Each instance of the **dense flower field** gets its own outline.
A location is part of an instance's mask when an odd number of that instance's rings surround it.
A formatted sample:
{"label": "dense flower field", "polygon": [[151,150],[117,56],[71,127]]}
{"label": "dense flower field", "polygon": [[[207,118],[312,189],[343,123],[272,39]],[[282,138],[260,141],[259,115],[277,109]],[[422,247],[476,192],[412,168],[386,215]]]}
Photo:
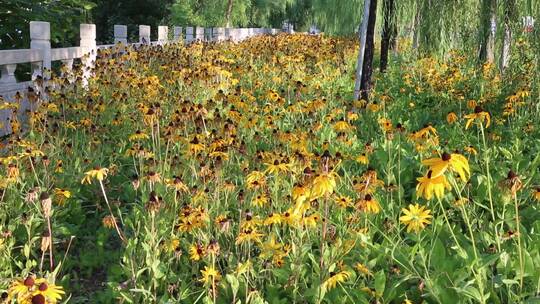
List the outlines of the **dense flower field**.
{"label": "dense flower field", "polygon": [[[86,89],[73,80],[80,76],[68,74],[54,79],[46,100],[31,93],[27,124],[13,116],[9,123],[17,133],[3,141],[2,150],[0,229],[0,289],[3,303],[44,303],[226,303],[536,303],[540,302],[540,260],[539,92],[533,85],[532,52],[524,41],[513,59],[517,68],[501,77],[492,65],[476,66],[473,59],[457,51],[442,58],[415,59],[405,47],[384,75],[377,75],[370,101],[351,101],[357,44],[354,40],[302,35],[281,35],[254,38],[241,43],[174,45],[103,51],[98,55],[94,77]],[[2,103],[2,110],[16,110],[13,104]]]}

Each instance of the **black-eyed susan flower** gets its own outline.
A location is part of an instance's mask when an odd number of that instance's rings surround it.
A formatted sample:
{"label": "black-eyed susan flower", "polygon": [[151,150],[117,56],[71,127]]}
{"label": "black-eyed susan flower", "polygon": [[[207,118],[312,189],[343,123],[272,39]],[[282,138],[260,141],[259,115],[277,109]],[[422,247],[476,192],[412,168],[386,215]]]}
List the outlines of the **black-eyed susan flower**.
{"label": "black-eyed susan flower", "polygon": [[108,168],[104,168],[96,167],[96,168],[86,172],[82,180],[81,181],[82,184],[90,184],[92,183],[92,179],[96,179],[100,182],[104,180],[107,175],[109,171],[109,169]]}
{"label": "black-eyed susan flower", "polygon": [[468,161],[465,157],[460,154],[454,153],[451,154],[444,152],[440,158],[434,158],[423,160],[422,163],[423,165],[428,166],[432,177],[437,177],[445,173],[446,169],[450,169],[458,174],[461,179],[465,182],[467,181],[470,175],[470,170],[469,166]]}
{"label": "black-eyed susan flower", "polygon": [[409,204],[408,209],[403,207],[402,211],[403,215],[399,218],[400,222],[407,226],[407,233],[412,231],[416,233],[420,231],[425,228],[425,226],[431,223],[430,219],[433,217],[430,214],[431,211],[424,206],[420,206],[419,204]]}
{"label": "black-eyed susan flower", "polygon": [[540,187],[537,187],[533,189],[532,194],[533,198],[538,202],[540,202]]}
{"label": "black-eyed susan flower", "polygon": [[440,175],[436,177],[432,177],[432,171],[430,170],[426,175],[417,179],[418,183],[416,189],[416,197],[423,197],[428,200],[432,198],[434,194],[439,199],[443,198],[445,189],[452,189],[449,183],[444,175]]}
{"label": "black-eyed susan flower", "polygon": [[30,298],[32,293],[35,288],[35,282],[36,278],[32,276],[28,276],[27,278],[23,279],[16,279],[11,285],[8,290],[8,299],[16,298],[19,303],[23,303]]}
{"label": "black-eyed susan flower", "polygon": [[205,284],[214,284],[221,279],[221,276],[219,272],[212,266],[210,267],[206,266],[205,265],[204,270],[201,270],[202,278],[199,280]]}
{"label": "black-eyed susan flower", "polygon": [[449,112],[446,117],[446,119],[449,124],[453,124],[454,123],[458,120],[458,116],[453,112]]}
{"label": "black-eyed susan flower", "polygon": [[336,287],[338,285],[337,284],[345,282],[351,275],[352,274],[348,271],[342,271],[338,272],[334,272],[330,273],[330,275],[321,285],[321,289],[328,291]]}
{"label": "black-eyed susan flower", "polygon": [[284,162],[276,159],[271,163],[264,163],[267,167],[265,171],[263,172],[266,174],[272,174],[285,173],[289,172],[292,166],[290,163]]}
{"label": "black-eyed susan flower", "polygon": [[465,147],[464,146],[464,151],[472,155],[477,155],[478,152],[477,151],[474,147],[475,146],[470,145]]}
{"label": "black-eyed susan flower", "polygon": [[253,206],[262,207],[268,204],[269,200],[268,196],[267,195],[263,193],[264,194],[259,194],[252,199],[251,203]]}
{"label": "black-eyed susan flower", "polygon": [[282,218],[281,214],[277,213],[270,213],[267,217],[263,222],[264,225],[267,226],[276,224],[277,225],[282,223]]}
{"label": "black-eyed susan flower", "polygon": [[250,189],[255,189],[264,186],[266,183],[266,177],[264,173],[260,171],[252,171],[247,175],[246,180],[247,188]]}
{"label": "black-eyed susan flower", "polygon": [[206,249],[201,244],[197,243],[196,244],[192,244],[189,249],[190,259],[193,261],[198,261],[205,257],[206,255]]}
{"label": "black-eyed susan flower", "polygon": [[350,206],[351,206],[352,202],[352,198],[351,198],[347,196],[337,196],[339,197],[335,197],[334,200],[335,203],[342,208],[346,208]]}
{"label": "black-eyed susan flower", "polygon": [[378,201],[370,194],[366,194],[363,199],[359,200],[357,204],[357,208],[362,211],[366,213],[376,214],[380,212],[381,208],[381,207]]}
{"label": "black-eyed susan flower", "polygon": [[45,278],[36,278],[32,276],[28,276],[25,280],[15,280],[10,287],[8,291],[8,299],[17,299],[17,303],[30,304],[38,303],[39,304],[48,304],[46,303],[56,304],[61,299],[63,294],[65,294],[62,287],[48,282]]}
{"label": "black-eyed susan flower", "polygon": [[489,113],[484,111],[482,107],[481,106],[477,106],[474,108],[474,112],[465,116],[467,120],[466,124],[465,129],[469,128],[473,122],[477,121],[478,123],[483,125],[485,122],[485,128],[489,127],[491,123],[491,117]]}
{"label": "black-eyed susan flower", "polygon": [[363,153],[359,155],[356,159],[356,161],[362,164],[367,165],[369,162],[368,155],[367,157],[366,153]]}
{"label": "black-eyed susan flower", "polygon": [[370,271],[368,267],[363,264],[358,262],[358,263],[355,264],[354,267],[360,274],[367,276],[372,276],[372,272]]}
{"label": "black-eyed susan flower", "polygon": [[329,172],[327,173],[322,173],[315,177],[312,183],[311,190],[311,194],[312,198],[317,198],[324,197],[333,193],[337,185],[336,181],[337,177],[337,173],[333,172]]}
{"label": "black-eyed susan flower", "polygon": [[71,192],[67,190],[59,188],[55,188],[54,190],[56,201],[57,204],[62,206],[63,204],[64,206],[65,201],[71,197]]}
{"label": "black-eyed susan flower", "polygon": [[149,135],[140,130],[137,130],[135,133],[129,136],[129,140],[132,141],[138,141],[142,140],[149,139]]}
{"label": "black-eyed susan flower", "polygon": [[61,286],[54,285],[49,283],[43,279],[39,280],[36,280],[37,288],[33,293],[31,302],[32,304],[41,302],[35,300],[38,298],[46,300],[40,303],[48,303],[55,304],[61,299],[63,294],[65,294]]}
{"label": "black-eyed susan flower", "polygon": [[238,236],[235,243],[236,245],[240,245],[249,242],[260,243],[261,241],[261,237],[264,235],[256,230],[258,229],[253,229],[247,228],[249,229],[243,229]]}

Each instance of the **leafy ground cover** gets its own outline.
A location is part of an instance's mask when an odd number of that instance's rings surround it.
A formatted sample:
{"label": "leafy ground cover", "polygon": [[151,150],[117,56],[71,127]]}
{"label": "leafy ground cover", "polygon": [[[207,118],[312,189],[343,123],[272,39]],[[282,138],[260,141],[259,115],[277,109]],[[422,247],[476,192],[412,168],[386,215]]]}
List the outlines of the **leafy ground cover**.
{"label": "leafy ground cover", "polygon": [[[24,303],[154,303],[536,303],[540,301],[539,169],[538,88],[534,86],[533,53],[523,40],[514,56],[514,69],[501,76],[492,65],[477,66],[468,54],[454,52],[443,58],[417,58],[405,47],[385,74],[377,75],[370,101],[351,101],[356,53],[356,41],[319,36],[283,35],[253,38],[241,43],[175,45],[100,52],[87,90],[77,82],[70,84],[82,72],[56,77],[46,99],[29,96],[32,104],[27,127],[14,116],[10,122],[16,132],[2,146],[0,269],[2,301]],[[17,106],[2,104],[7,111]]]}

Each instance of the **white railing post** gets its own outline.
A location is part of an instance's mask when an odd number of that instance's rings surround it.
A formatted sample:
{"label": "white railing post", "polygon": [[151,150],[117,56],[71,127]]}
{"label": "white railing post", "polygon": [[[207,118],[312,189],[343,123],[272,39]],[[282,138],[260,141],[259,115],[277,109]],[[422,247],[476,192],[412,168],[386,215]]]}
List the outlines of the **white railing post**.
{"label": "white railing post", "polygon": [[174,34],[174,40],[175,42],[179,42],[182,41],[183,36],[182,33],[182,27],[174,26],[174,30],[173,28]]}
{"label": "white railing post", "polygon": [[16,83],[15,72],[17,65],[18,64],[8,64],[6,65],[1,65],[0,68],[1,76],[0,80],[0,84],[5,84]]}
{"label": "white railing post", "polygon": [[168,30],[169,30],[168,26],[158,26],[158,43],[161,44],[166,44],[168,41]]}
{"label": "white railing post", "polygon": [[186,27],[186,39],[185,37],[186,44],[188,44],[192,42],[195,38],[194,37],[194,28],[192,27]]}
{"label": "white railing post", "polygon": [[213,28],[213,40],[216,41],[221,41],[225,40],[225,28],[221,27],[216,27],[218,28]]}
{"label": "white railing post", "polygon": [[144,44],[149,44],[151,43],[150,36],[151,27],[147,25],[139,25],[139,43]]}
{"label": "white railing post", "polygon": [[48,22],[34,21],[30,21],[30,37],[31,41],[30,48],[33,49],[40,50],[42,54],[43,58],[43,62],[38,62],[32,63],[32,68],[33,72],[32,79],[34,79],[38,76],[43,76],[43,69],[45,68],[49,70],[51,69],[51,55],[50,32],[50,25]]}
{"label": "white railing post", "polygon": [[114,25],[114,43],[116,44],[118,43],[127,44],[127,26],[125,25]]}
{"label": "white railing post", "polygon": [[96,28],[95,24],[80,24],[80,46],[83,53],[82,64],[84,68],[83,73],[83,86],[86,86],[91,75],[92,69],[93,69],[97,54],[96,35]]}
{"label": "white railing post", "polygon": [[195,40],[197,40],[204,41],[204,37],[205,29],[202,27],[196,27],[195,30]]}

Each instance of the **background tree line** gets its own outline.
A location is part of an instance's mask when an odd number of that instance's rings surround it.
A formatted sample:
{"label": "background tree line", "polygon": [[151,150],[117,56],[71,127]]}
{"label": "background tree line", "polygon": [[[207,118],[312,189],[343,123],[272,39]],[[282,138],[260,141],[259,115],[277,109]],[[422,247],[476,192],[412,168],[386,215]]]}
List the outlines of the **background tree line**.
{"label": "background tree line", "polygon": [[479,63],[496,62],[502,70],[508,66],[513,41],[524,32],[522,20],[523,16],[533,16],[538,22],[524,37],[531,40],[540,52],[539,28],[540,12],[540,0],[238,0],[22,0],[1,0],[0,21],[0,49],[27,48],[29,44],[28,23],[33,20],[51,21],[52,45],[57,46],[78,44],[78,24],[83,23],[96,23],[98,43],[110,43],[113,39],[113,24],[127,24],[130,40],[136,40],[139,23],[152,26],[154,40],[157,35],[157,25],[164,24],[184,26],[281,27],[284,21],[291,23],[296,29],[304,31],[314,24],[327,34],[348,35],[359,33],[365,47],[360,53],[359,62],[363,96],[367,98],[373,65],[375,40],[380,40],[380,70],[384,71],[387,65],[389,50],[398,48],[398,38],[410,42],[419,55],[435,53],[445,55],[449,49],[459,49],[477,53]]}

